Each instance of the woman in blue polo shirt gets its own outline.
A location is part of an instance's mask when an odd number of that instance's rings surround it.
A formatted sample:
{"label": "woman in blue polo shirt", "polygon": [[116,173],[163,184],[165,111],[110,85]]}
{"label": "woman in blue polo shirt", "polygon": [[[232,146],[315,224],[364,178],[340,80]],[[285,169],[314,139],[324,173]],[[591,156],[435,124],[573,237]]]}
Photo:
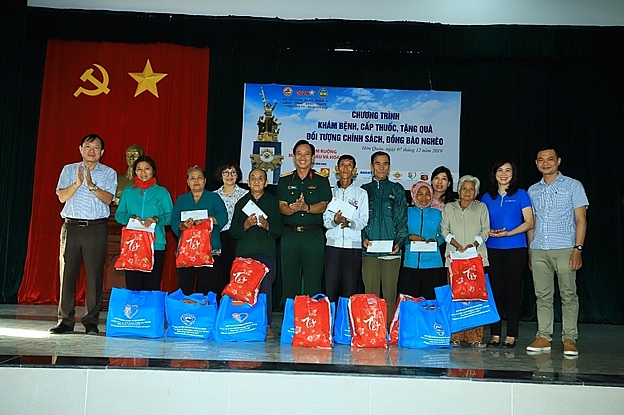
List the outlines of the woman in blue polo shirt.
{"label": "woman in blue polo shirt", "polygon": [[[489,266],[489,278],[497,307],[501,315],[506,311],[507,331],[503,346],[513,348],[518,334],[520,312],[521,282],[522,274],[528,259],[526,232],[533,228],[534,223],[531,201],[526,191],[518,188],[517,170],[513,161],[509,158],[501,158],[496,161],[491,170],[489,191],[481,199],[488,209],[490,217],[490,225],[491,229],[486,244],[488,250]],[[490,325],[491,339],[488,346],[499,346],[501,342],[501,322]]]}

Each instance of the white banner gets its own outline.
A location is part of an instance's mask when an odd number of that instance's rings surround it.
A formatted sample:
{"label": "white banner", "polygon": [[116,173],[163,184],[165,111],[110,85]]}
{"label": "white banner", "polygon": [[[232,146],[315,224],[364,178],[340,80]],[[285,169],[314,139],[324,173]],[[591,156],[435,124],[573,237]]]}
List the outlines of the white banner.
{"label": "white banner", "polygon": [[344,154],[350,154],[356,159],[358,170],[356,182],[360,185],[371,180],[370,156],[377,151],[386,151],[391,157],[390,179],[399,182],[408,190],[418,180],[430,180],[431,172],[440,165],[448,166],[456,180],[459,169],[459,133],[461,98],[461,92],[420,91],[265,84],[245,84],[242,143],[240,164],[245,182],[252,168],[259,167],[268,172],[269,182],[275,184],[281,174],[294,170],[292,151],[294,144],[301,139],[306,139],[315,146],[314,169],[329,177],[333,186],[337,159]]}

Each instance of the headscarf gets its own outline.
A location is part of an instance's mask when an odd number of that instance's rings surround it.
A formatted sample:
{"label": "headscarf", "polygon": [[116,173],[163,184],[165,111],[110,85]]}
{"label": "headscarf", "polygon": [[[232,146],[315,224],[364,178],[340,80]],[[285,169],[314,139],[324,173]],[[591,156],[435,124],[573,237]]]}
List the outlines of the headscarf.
{"label": "headscarf", "polygon": [[[423,209],[427,207],[431,207],[435,199],[433,195],[433,190],[430,184],[425,181],[420,180],[411,187],[412,203],[413,205]],[[423,187],[425,187],[429,189],[431,196],[431,200],[429,204],[425,206],[419,204],[416,196],[418,192],[418,190]]]}

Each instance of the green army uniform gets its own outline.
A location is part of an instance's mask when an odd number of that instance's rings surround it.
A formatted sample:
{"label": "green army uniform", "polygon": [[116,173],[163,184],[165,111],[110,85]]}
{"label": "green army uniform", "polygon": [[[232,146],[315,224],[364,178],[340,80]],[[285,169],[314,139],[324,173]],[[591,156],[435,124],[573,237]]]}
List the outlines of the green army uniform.
{"label": "green army uniform", "polygon": [[[314,214],[303,212],[295,212],[292,216],[282,215],[283,223],[286,229],[281,241],[281,253],[283,292],[285,298],[293,298],[300,293],[312,295],[321,292],[321,285],[324,263],[324,252],[325,244],[322,213]],[[303,192],[306,205],[312,205],[321,202],[329,202],[332,197],[331,188],[327,178],[312,169],[302,181],[296,170],[291,172],[281,175],[277,187],[277,199],[288,204],[294,203]]]}

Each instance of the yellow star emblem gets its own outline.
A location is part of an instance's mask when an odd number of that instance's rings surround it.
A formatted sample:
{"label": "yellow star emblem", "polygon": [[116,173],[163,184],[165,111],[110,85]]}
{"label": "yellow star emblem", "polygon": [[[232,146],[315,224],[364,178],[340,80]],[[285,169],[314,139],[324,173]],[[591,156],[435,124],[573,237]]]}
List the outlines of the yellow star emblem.
{"label": "yellow star emblem", "polygon": [[142,73],[129,73],[130,76],[135,79],[138,83],[136,91],[134,97],[138,96],[138,95],[147,90],[157,97],[159,97],[156,83],[168,75],[163,73],[154,73],[149,59],[148,59],[146,64]]}

